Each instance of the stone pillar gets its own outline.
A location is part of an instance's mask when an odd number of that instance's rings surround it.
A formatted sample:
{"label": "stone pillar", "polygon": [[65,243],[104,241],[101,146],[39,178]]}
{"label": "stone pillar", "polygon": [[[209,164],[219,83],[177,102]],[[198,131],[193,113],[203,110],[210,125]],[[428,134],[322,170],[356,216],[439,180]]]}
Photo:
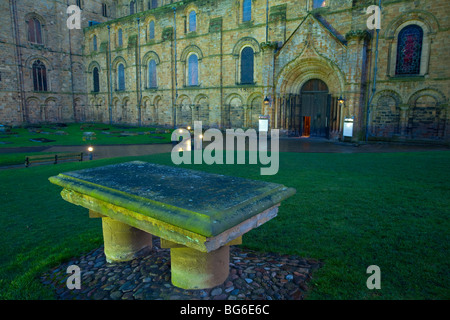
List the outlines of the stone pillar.
{"label": "stone pillar", "polygon": [[370,34],[365,30],[352,30],[346,34],[347,44],[347,53],[346,64],[344,67],[345,73],[345,79],[347,83],[345,96],[347,109],[345,115],[350,117],[354,116],[354,124],[352,141],[357,141],[362,140],[365,135],[367,108],[366,97],[361,89],[363,84],[367,82],[368,70],[367,51],[368,41],[370,38]]}
{"label": "stone pillar", "polygon": [[107,262],[111,263],[114,262],[129,261],[136,257],[149,251],[152,247],[152,235],[148,233],[108,217],[102,217],[104,244],[104,250]]}
{"label": "stone pillar", "polygon": [[229,246],[223,246],[218,249],[208,253],[203,252],[187,247],[171,248],[171,279],[173,285],[185,289],[200,289],[211,288],[221,284],[226,280],[229,274]]}
{"label": "stone pillar", "polygon": [[211,288],[221,284],[226,280],[229,274],[229,245],[235,245],[242,244],[242,236],[211,252],[202,252],[174,242],[166,240],[161,238],[161,248],[170,248],[171,258],[171,280],[173,285],[185,289],[202,289]]}
{"label": "stone pillar", "polygon": [[408,115],[408,111],[410,107],[408,104],[401,104],[400,106],[399,104],[400,112],[400,133],[401,137],[406,137],[407,133]]}

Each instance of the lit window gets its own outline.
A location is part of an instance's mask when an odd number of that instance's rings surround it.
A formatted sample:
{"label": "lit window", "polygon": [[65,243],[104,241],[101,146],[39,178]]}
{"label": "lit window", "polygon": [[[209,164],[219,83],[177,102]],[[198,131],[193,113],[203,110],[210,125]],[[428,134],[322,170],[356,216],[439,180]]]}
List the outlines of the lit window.
{"label": "lit window", "polygon": [[397,56],[396,65],[396,75],[416,75],[420,74],[420,70],[422,50],[423,36],[423,31],[421,27],[417,25],[409,25],[401,30],[398,36]]}
{"label": "lit window", "polygon": [[188,85],[191,86],[197,86],[198,84],[198,59],[197,55],[193,54],[189,56],[188,63]]}
{"label": "lit window", "polygon": [[251,14],[252,4],[252,0],[244,0],[243,5],[243,19],[241,19],[245,22],[247,21],[251,21]]}
{"label": "lit window", "polygon": [[148,67],[148,87],[151,88],[156,88],[157,86],[157,78],[156,65],[156,61],[152,59],[153,60],[150,60]]}
{"label": "lit window", "polygon": [[246,47],[242,50],[241,55],[241,83],[244,84],[253,84],[254,82],[254,52],[252,48],[250,47]]}
{"label": "lit window", "polygon": [[314,0],[313,2],[313,6],[314,10],[316,8],[325,7],[326,5],[326,0]]}
{"label": "lit window", "polygon": [[32,68],[33,74],[33,79],[34,91],[47,91],[47,83],[46,68],[44,64],[39,60],[36,60],[33,64]]}
{"label": "lit window", "polygon": [[196,31],[196,13],[195,11],[191,11],[189,14],[189,31],[191,32]]}

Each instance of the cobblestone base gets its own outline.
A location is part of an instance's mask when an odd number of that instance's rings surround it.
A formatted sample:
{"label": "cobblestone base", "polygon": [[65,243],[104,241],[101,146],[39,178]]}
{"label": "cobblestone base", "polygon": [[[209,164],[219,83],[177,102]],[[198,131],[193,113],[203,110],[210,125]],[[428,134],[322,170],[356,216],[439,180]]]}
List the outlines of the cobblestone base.
{"label": "cobblestone base", "polygon": [[[245,300],[302,300],[308,289],[308,282],[311,278],[312,271],[320,267],[320,262],[315,260],[301,258],[297,256],[258,252],[234,246],[230,247],[230,274],[228,278],[223,284],[210,289],[198,290],[186,290],[175,287],[171,284],[170,261],[170,249],[161,249],[159,239],[155,237],[151,254],[123,263],[107,264],[102,246],[79,258],[73,259],[44,274],[41,278],[42,282],[53,290],[57,299],[98,300]],[[69,290],[65,284],[70,275],[66,271],[69,265],[78,265],[81,270],[81,289]]]}

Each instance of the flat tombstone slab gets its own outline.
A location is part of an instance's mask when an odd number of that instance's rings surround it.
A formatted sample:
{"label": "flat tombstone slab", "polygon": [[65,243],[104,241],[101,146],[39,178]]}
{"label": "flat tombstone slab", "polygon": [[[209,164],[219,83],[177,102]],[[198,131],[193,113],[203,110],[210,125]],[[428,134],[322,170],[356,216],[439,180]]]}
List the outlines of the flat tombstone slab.
{"label": "flat tombstone slab", "polygon": [[63,173],[48,179],[53,183],[63,187],[62,197],[68,201],[157,236],[203,252],[210,252],[217,249],[236,238],[276,216],[278,203],[296,193],[294,189],[278,184],[208,173],[181,168],[136,161],[113,165]]}

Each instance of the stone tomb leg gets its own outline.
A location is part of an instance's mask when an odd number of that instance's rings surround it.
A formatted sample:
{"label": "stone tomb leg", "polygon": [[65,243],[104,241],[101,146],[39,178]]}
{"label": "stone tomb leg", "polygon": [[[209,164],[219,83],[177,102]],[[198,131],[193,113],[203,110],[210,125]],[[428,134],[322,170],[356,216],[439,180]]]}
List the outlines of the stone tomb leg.
{"label": "stone tomb leg", "polygon": [[210,252],[203,252],[167,240],[161,239],[161,248],[170,248],[171,262],[171,280],[173,285],[185,289],[200,289],[211,288],[221,284],[226,280],[229,274],[229,256],[230,258],[229,245],[235,245],[242,244],[242,236],[217,249]]}
{"label": "stone tomb leg", "polygon": [[102,224],[104,243],[104,252],[108,263],[129,261],[141,255],[147,254],[152,248],[152,236],[151,234],[111,218],[90,210],[88,215],[92,218],[102,218]]}
{"label": "stone tomb leg", "polygon": [[185,289],[201,289],[214,287],[224,282],[229,275],[229,245],[240,244],[242,235],[276,217],[281,201],[295,194],[295,189],[272,183],[232,177],[179,168],[159,165],[137,161],[64,173],[48,178],[51,182],[62,187],[61,195],[64,200],[88,209],[91,217],[102,217],[105,253],[108,262],[127,261],[150,249],[152,244],[152,236],[160,237],[162,247],[170,248],[171,260],[172,284]]}

